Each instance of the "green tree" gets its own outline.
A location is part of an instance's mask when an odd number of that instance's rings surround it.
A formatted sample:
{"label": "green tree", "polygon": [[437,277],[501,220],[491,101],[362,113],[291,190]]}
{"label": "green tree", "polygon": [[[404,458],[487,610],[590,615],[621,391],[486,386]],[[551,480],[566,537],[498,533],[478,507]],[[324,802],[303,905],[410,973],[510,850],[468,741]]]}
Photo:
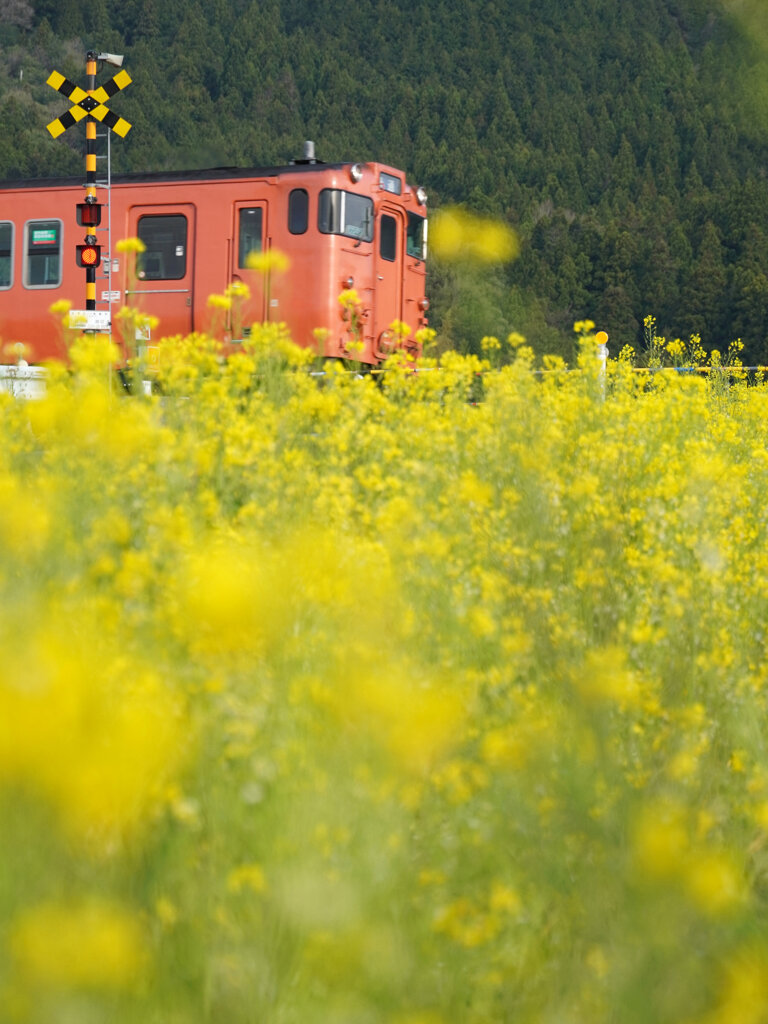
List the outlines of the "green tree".
{"label": "green tree", "polygon": [[691,333],[699,334],[709,344],[718,347],[722,344],[723,333],[727,328],[727,318],[725,314],[726,287],[728,278],[724,260],[724,253],[719,231],[709,219],[705,225],[694,262],[685,276],[681,291],[681,314],[675,319],[676,333],[683,335]]}

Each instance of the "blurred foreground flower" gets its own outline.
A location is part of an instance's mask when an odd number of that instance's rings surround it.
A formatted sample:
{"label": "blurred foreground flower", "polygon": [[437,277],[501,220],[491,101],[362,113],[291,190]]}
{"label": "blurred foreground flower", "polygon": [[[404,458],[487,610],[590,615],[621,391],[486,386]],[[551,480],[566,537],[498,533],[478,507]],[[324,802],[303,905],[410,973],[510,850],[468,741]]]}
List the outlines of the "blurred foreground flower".
{"label": "blurred foreground flower", "polygon": [[287,255],[277,249],[272,249],[262,252],[255,251],[248,254],[246,258],[246,263],[248,268],[259,272],[265,274],[272,272],[284,272],[288,270],[290,266],[290,261]]}
{"label": "blurred foreground flower", "polygon": [[115,247],[117,252],[128,253],[142,253],[146,251],[146,246],[140,238],[136,237],[127,237],[117,241]]}
{"label": "blurred foreground flower", "polygon": [[449,207],[442,210],[434,217],[431,227],[431,247],[435,256],[448,262],[466,261],[484,263],[499,263],[508,262],[516,258],[519,252],[519,243],[516,233],[502,221],[475,216],[458,207]]}
{"label": "blurred foreground flower", "polygon": [[86,902],[46,903],[25,910],[13,924],[10,933],[10,947],[19,976],[36,988],[108,990],[127,990],[137,982],[145,965],[146,951],[145,939],[137,914],[118,905],[101,900],[90,900]]}
{"label": "blurred foreground flower", "polygon": [[232,305],[232,301],[231,296],[219,294],[212,294],[208,296],[207,303],[208,307],[211,308],[229,310]]}
{"label": "blurred foreground flower", "polygon": [[125,659],[119,649],[109,643],[76,642],[67,627],[48,624],[46,629],[28,634],[25,645],[17,643],[5,660],[0,675],[0,784],[20,786],[50,801],[65,832],[95,853],[107,853],[121,839],[141,829],[158,804],[160,787],[179,764],[185,736],[180,703],[156,671]]}

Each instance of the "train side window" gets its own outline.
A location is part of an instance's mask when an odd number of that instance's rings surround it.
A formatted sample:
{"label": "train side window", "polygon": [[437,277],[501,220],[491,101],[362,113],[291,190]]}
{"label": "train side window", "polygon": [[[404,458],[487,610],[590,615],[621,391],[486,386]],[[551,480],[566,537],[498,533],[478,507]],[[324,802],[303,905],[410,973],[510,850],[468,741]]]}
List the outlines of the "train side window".
{"label": "train side window", "polygon": [[321,232],[345,235],[363,241],[370,242],[373,238],[373,202],[370,198],[342,190],[326,189],[320,192],[318,214],[318,227]]}
{"label": "train side window", "polygon": [[61,252],[62,222],[58,220],[41,220],[39,221],[28,221],[25,226],[25,254],[23,284],[29,288],[56,288],[61,282]]}
{"label": "train side window", "polygon": [[408,220],[406,244],[406,251],[408,256],[421,260],[426,260],[426,218],[422,217],[408,211]]}
{"label": "train side window", "polygon": [[13,239],[13,234],[14,226],[12,222],[0,222],[0,289],[7,289],[11,287],[12,283]]}
{"label": "train side window", "polygon": [[306,232],[308,227],[309,201],[308,194],[305,189],[295,189],[290,192],[288,207],[288,224],[289,232],[293,234],[302,234]]}
{"label": "train side window", "polygon": [[389,261],[395,261],[397,248],[397,223],[394,217],[384,214],[382,214],[380,224],[380,254],[383,259]]}
{"label": "train side window", "polygon": [[137,235],[144,244],[146,250],[138,256],[138,277],[142,280],[178,280],[185,277],[187,264],[187,218],[179,213],[165,215],[147,215],[139,217],[137,227]]}
{"label": "train side window", "polygon": [[239,210],[238,235],[238,268],[247,268],[247,259],[250,253],[262,251],[263,210],[260,206],[255,208],[243,208]]}

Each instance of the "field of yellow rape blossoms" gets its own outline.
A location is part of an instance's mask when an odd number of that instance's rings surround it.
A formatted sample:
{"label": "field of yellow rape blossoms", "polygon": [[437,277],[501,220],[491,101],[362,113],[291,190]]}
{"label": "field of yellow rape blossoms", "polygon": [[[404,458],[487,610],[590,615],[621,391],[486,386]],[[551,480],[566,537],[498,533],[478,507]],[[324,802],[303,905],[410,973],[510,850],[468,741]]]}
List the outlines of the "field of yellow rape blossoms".
{"label": "field of yellow rape blossoms", "polygon": [[73,371],[53,374],[45,399],[0,403],[0,1020],[16,1024],[596,1024],[759,1024],[768,1020],[768,753],[765,736],[768,683],[768,390],[728,377],[633,372],[626,360],[609,360],[605,379],[586,345],[579,369],[537,374],[519,336],[511,364],[478,378],[479,362],[449,353],[419,375],[392,361],[378,379],[339,372],[313,378],[301,353],[272,326],[255,330],[244,351],[221,365],[214,342],[202,336],[166,341],[159,348],[160,395],[124,397],[108,381],[105,350],[80,342],[73,349]]}

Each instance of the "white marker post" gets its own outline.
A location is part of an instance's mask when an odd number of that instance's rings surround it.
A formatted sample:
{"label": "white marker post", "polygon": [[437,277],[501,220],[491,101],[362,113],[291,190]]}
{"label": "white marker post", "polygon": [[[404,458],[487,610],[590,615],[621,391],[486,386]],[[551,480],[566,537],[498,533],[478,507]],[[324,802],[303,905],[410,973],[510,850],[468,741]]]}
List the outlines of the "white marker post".
{"label": "white marker post", "polygon": [[608,334],[604,331],[600,331],[595,336],[595,340],[597,344],[597,357],[600,364],[599,373],[601,384],[601,390],[604,398],[607,369],[608,347],[607,349]]}

